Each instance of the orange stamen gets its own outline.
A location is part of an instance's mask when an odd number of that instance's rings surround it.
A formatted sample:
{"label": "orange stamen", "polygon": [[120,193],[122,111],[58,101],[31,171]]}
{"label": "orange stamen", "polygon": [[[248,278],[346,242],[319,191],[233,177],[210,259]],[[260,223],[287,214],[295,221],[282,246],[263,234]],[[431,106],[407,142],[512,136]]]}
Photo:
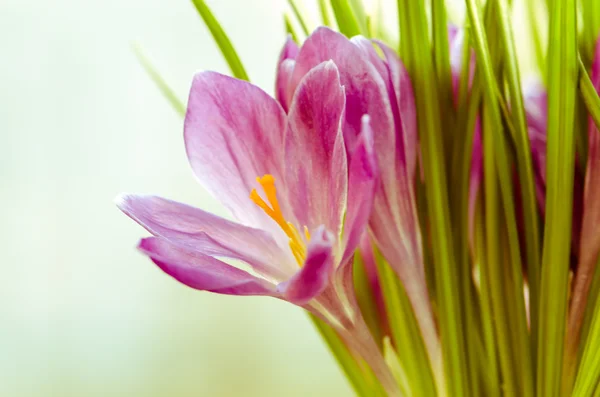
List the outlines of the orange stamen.
{"label": "orange stamen", "polygon": [[[258,193],[256,189],[253,189],[250,194],[250,199],[257,205],[270,217],[277,223],[289,238],[289,245],[293,255],[300,267],[306,259],[306,246],[304,241],[297,228],[291,223],[285,220],[278,202],[275,184],[275,179],[271,174],[266,174],[262,177],[257,177],[257,181],[261,186],[265,194],[269,204],[266,203]],[[310,241],[310,233],[305,225],[304,230],[306,241]]]}

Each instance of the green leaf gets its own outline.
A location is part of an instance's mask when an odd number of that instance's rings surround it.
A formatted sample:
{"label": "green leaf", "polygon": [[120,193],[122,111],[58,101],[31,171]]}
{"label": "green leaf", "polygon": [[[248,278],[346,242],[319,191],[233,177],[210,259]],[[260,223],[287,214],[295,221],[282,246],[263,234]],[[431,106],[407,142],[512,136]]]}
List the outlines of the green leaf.
{"label": "green leaf", "polygon": [[249,81],[248,76],[235,50],[228,37],[204,0],[191,0],[209,30],[227,62],[234,77],[244,80]]}
{"label": "green leaf", "polygon": [[321,21],[324,26],[326,26],[331,27],[332,25],[327,0],[318,0],[319,5],[319,9],[321,17]]}
{"label": "green leaf", "polygon": [[506,0],[496,0],[499,31],[503,50],[504,70],[510,98],[510,117],[507,119],[512,120],[514,145],[516,149],[517,165],[521,194],[526,258],[529,288],[531,328],[533,353],[533,357],[536,357],[539,304],[540,268],[540,236],[537,199],[528,127],[521,88],[521,80],[517,61],[518,57],[515,47],[510,16],[510,9]]}
{"label": "green leaf", "polygon": [[347,0],[330,0],[331,5],[337,22],[338,27],[341,33],[342,33],[348,37],[352,37],[361,34],[361,29],[355,14],[351,6]]}
{"label": "green leaf", "polygon": [[600,98],[591,80],[585,67],[579,58],[579,72],[580,74],[579,85],[583,100],[596,126],[596,127],[600,129]]}
{"label": "green leaf", "polygon": [[175,111],[181,116],[185,116],[186,110],[186,106],[177,96],[170,86],[166,82],[144,54],[139,45],[135,44],[132,47],[135,54],[138,60],[152,80],[156,85],[164,96],[169,102]]}
{"label": "green leaf", "polygon": [[400,19],[400,53],[413,83],[416,105],[422,157],[422,164],[426,181],[427,211],[429,218],[433,265],[435,271],[436,297],[444,363],[447,394],[453,396],[468,396],[467,369],[465,354],[467,348],[463,335],[462,307],[459,284],[455,271],[457,264],[454,252],[454,241],[451,229],[445,155],[441,120],[442,116],[434,62],[431,50],[425,0],[398,0],[398,12]]}
{"label": "green leaf", "polygon": [[575,141],[573,127],[575,122],[578,67],[577,60],[577,15],[576,0],[552,0],[550,9],[549,42],[547,61],[548,101],[546,218],[544,237],[541,272],[540,316],[538,341],[537,378],[537,394],[550,397],[569,394],[567,390],[561,390],[562,370],[568,298],[569,272],[571,249],[571,243]]}
{"label": "green leaf", "polygon": [[354,255],[353,274],[354,284],[356,297],[364,319],[377,344],[381,349],[383,340],[382,320],[380,317],[375,292],[372,287],[368,274],[367,274],[364,261],[358,249]]}
{"label": "green leaf", "polygon": [[310,29],[308,28],[307,19],[303,11],[299,7],[299,6],[295,0],[288,0],[288,2],[302,29],[303,32],[307,37],[310,33]]}
{"label": "green leaf", "polygon": [[376,252],[376,260],[378,273],[384,298],[389,325],[393,342],[400,354],[400,361],[405,372],[407,385],[411,392],[409,395],[422,396],[435,396],[437,392],[430,362],[410,301],[403,286],[392,269],[378,252]]}
{"label": "green leaf", "polygon": [[373,396],[372,388],[368,383],[366,375],[355,358],[350,352],[343,341],[332,327],[322,320],[312,314],[308,314],[310,318],[326,343],[354,389],[357,395],[363,397],[369,397]]}
{"label": "green leaf", "polygon": [[[484,176],[486,218],[486,254],[491,278],[497,281],[491,285],[491,295],[499,342],[499,355],[504,384],[508,395],[533,396],[534,381],[530,342],[523,293],[523,285],[521,257],[515,206],[510,155],[497,98],[499,90],[495,67],[505,56],[501,56],[498,49],[503,47],[496,24],[490,24],[490,45],[484,28],[476,0],[467,0],[467,9],[472,28],[477,60],[480,68],[484,97],[484,127],[482,135],[484,146]],[[489,4],[486,17],[502,11]],[[498,187],[501,201],[497,201]],[[495,64],[491,59],[495,53]]]}
{"label": "green leaf", "polygon": [[600,354],[598,354],[600,347],[600,300],[596,300],[594,306],[593,318],[591,324],[578,374],[573,392],[573,397],[585,397],[592,396],[598,384],[600,377]]}
{"label": "green leaf", "polygon": [[290,16],[286,13],[284,13],[284,22],[287,35],[288,34],[291,36],[293,41],[299,44],[298,37],[292,24]]}

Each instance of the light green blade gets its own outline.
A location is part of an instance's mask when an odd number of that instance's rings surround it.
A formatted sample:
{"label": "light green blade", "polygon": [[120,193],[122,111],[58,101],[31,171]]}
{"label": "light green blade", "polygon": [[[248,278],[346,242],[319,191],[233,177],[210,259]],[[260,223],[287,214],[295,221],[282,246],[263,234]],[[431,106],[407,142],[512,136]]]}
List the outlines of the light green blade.
{"label": "light green blade", "polygon": [[186,107],[182,101],[177,96],[171,87],[166,82],[164,79],[144,54],[141,48],[138,44],[133,44],[132,48],[138,60],[149,76],[159,89],[160,91],[168,101],[176,112],[183,117],[186,111]]}
{"label": "light green blade", "polygon": [[209,30],[227,62],[234,77],[244,80],[249,81],[248,76],[239,57],[227,35],[209,8],[203,0],[191,0]]}

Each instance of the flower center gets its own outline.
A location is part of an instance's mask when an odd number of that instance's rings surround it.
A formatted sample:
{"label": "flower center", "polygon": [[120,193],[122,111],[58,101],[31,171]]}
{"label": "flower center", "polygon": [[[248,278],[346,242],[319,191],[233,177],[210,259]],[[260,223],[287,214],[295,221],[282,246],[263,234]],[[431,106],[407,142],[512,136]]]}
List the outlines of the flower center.
{"label": "flower center", "polygon": [[[261,186],[265,194],[269,204],[266,203],[258,193],[256,189],[252,189],[250,195],[250,199],[257,205],[271,218],[277,223],[289,238],[289,246],[299,266],[302,266],[306,258],[306,245],[301,235],[296,227],[290,222],[286,221],[281,211],[276,194],[275,179],[271,174],[266,174],[261,177],[257,177],[257,181]],[[307,241],[310,241],[310,234],[307,227],[304,225],[304,233]]]}

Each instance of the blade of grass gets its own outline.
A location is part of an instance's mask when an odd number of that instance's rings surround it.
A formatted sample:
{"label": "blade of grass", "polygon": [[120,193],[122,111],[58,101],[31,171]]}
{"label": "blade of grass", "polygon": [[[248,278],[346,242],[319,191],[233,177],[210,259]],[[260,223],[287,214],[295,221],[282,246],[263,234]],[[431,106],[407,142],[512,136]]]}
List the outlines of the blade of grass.
{"label": "blade of grass", "polygon": [[425,1],[421,0],[398,0],[398,11],[400,19],[400,53],[410,75],[414,88],[419,131],[422,153],[422,162],[426,183],[427,206],[430,225],[432,253],[435,272],[436,296],[445,370],[446,392],[453,396],[470,396],[466,379],[467,369],[465,356],[466,348],[462,333],[463,328],[461,299],[458,280],[455,272],[456,264],[453,237],[450,225],[450,219],[444,143],[442,139],[441,112],[434,61],[432,57]]}
{"label": "blade of grass", "polygon": [[528,18],[528,25],[530,28],[531,36],[533,40],[534,51],[535,55],[536,65],[540,73],[544,76],[545,72],[544,52],[540,30],[538,24],[539,15],[538,14],[540,8],[536,7],[537,1],[535,0],[526,0],[526,10]]}
{"label": "blade of grass", "polygon": [[600,348],[600,301],[597,300],[594,305],[594,311],[589,333],[583,354],[582,360],[579,369],[572,396],[575,397],[587,397],[593,395],[600,378],[600,355],[597,353]]}
{"label": "blade of grass", "polygon": [[141,48],[138,44],[133,44],[132,48],[138,60],[146,72],[159,89],[162,94],[168,101],[175,111],[181,116],[185,116],[186,110],[186,106],[177,96],[171,87],[166,82],[164,79],[144,54]]}
{"label": "blade of grass", "polygon": [[331,352],[342,369],[347,378],[350,382],[357,395],[363,397],[372,397],[372,387],[368,384],[367,379],[362,369],[356,360],[349,351],[342,339],[338,335],[327,323],[310,313],[309,316],[322,337],[326,342]]}
{"label": "blade of grass", "polygon": [[[478,64],[480,66],[484,98],[484,108],[487,115],[484,143],[485,184],[488,192],[485,197],[486,210],[488,206],[488,201],[493,199],[490,190],[498,177],[501,199],[499,207],[504,210],[503,218],[496,219],[500,215],[493,213],[485,219],[499,224],[493,227],[488,225],[489,236],[486,242],[487,249],[495,252],[488,257],[488,261],[498,261],[490,268],[497,273],[495,278],[505,283],[504,292],[497,290],[495,302],[499,311],[504,311],[506,315],[505,322],[497,325],[506,334],[499,344],[500,360],[503,373],[510,374],[516,365],[514,384],[506,382],[506,386],[513,389],[519,396],[533,396],[534,382],[531,351],[523,293],[523,281],[520,248],[515,209],[510,156],[496,95],[499,90],[492,55],[495,54],[496,65],[504,56],[499,50],[501,44],[498,29],[491,30],[493,47],[489,46],[476,0],[467,0],[467,9],[473,32],[473,36]],[[502,251],[498,239],[500,235],[498,227],[502,219],[506,228],[507,252]],[[508,255],[509,278],[502,274],[505,264],[500,258],[503,253]],[[497,14],[499,10],[492,3],[488,9],[488,15]],[[492,160],[496,170],[490,170]]]}
{"label": "blade of grass", "polygon": [[577,82],[577,13],[575,0],[552,0],[550,10],[549,42],[553,44],[548,47],[548,105],[546,219],[544,237],[541,272],[540,316],[539,324],[537,371],[537,394],[550,397],[571,394],[561,388],[567,308],[571,238],[575,145],[573,127],[575,120],[575,109]]}
{"label": "blade of grass", "polygon": [[582,62],[580,58],[578,62],[579,66],[579,73],[580,77],[579,81],[579,85],[582,97],[590,115],[596,126],[596,127],[600,129],[600,98],[598,94],[595,89],[593,84],[583,62]]}
{"label": "blade of grass", "polygon": [[356,16],[351,6],[347,0],[330,0],[331,5],[337,22],[338,27],[341,33],[342,33],[348,37],[352,37],[361,34],[361,29]]}
{"label": "blade of grass", "polygon": [[211,10],[206,4],[204,0],[191,0],[209,30],[229,66],[234,77],[244,80],[249,81],[248,76],[238,55],[228,37],[218,21],[214,16]]}
{"label": "blade of grass", "polygon": [[302,29],[303,33],[307,36],[311,33],[308,27],[307,20],[305,13],[300,9],[298,4],[297,4],[296,0],[288,0],[288,2]]}
{"label": "blade of grass", "polygon": [[293,25],[291,21],[291,17],[286,13],[284,13],[284,21],[286,33],[289,34],[294,42],[299,43],[298,38],[298,36]]}
{"label": "blade of grass", "polygon": [[396,347],[403,368],[411,391],[410,395],[437,396],[432,370],[418,324],[413,312],[411,304],[404,288],[393,271],[380,254],[376,252],[376,261],[387,313],[392,338]]}
{"label": "blade of grass", "polygon": [[324,26],[326,26],[331,27],[332,25],[327,0],[318,0],[319,9],[321,17],[321,21]]}
{"label": "blade of grass", "polygon": [[526,261],[530,295],[530,312],[534,370],[536,354],[539,302],[540,264],[540,234],[533,166],[526,115],[521,88],[521,81],[517,61],[517,57],[509,13],[510,10],[506,0],[496,0],[498,21],[500,28],[501,45],[504,50],[505,72],[510,98],[510,113],[515,132],[515,143],[517,158],[517,168],[520,184],[525,240]]}

